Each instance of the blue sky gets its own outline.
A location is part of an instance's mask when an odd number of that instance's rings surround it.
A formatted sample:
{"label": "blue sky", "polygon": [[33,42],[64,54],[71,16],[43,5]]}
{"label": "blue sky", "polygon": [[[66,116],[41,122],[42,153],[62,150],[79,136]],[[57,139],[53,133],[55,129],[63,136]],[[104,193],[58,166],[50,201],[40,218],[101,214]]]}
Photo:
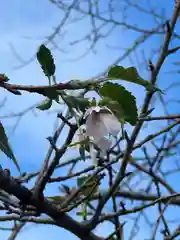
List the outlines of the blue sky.
{"label": "blue sky", "polygon": [[[23,67],[13,52],[12,47],[24,61],[27,61],[33,57],[39,45],[45,40],[44,37],[50,35],[57,24],[63,17],[62,12],[52,4],[47,1],[41,0],[33,0],[26,2],[21,0],[11,1],[10,0],[4,1],[1,0],[1,4],[0,29],[1,34],[0,55],[0,72],[7,74],[12,83],[27,84],[46,84],[47,80],[43,75],[40,67],[35,59]],[[56,74],[58,81],[66,81],[75,78],[86,79],[95,75],[107,68],[122,53],[122,49],[130,45],[138,35],[134,32],[128,33],[115,30],[111,36],[101,43],[96,46],[97,54],[89,53],[85,58],[75,59],[83,54],[87,46],[87,42],[82,43],[74,46],[68,44],[82,37],[88,31],[89,25],[89,20],[83,20],[75,25],[69,24],[61,33],[68,32],[64,39],[56,37],[56,41],[61,49],[66,52],[59,51],[55,51],[54,54],[57,69]],[[35,171],[39,169],[45,156],[48,145],[47,136],[51,135],[54,129],[55,114],[49,114],[36,111],[36,115],[30,111],[22,117],[14,133],[13,131],[17,118],[4,118],[2,121],[7,130],[13,148],[23,171]],[[1,90],[1,101],[6,97],[5,105],[1,110],[0,116],[16,113],[44,99],[36,95],[24,93],[23,96],[15,96]],[[69,239],[77,239],[66,231],[55,227],[40,226],[28,224],[18,236],[16,240],[31,239],[37,240],[41,238],[45,240],[50,238],[55,239],[60,235]],[[151,42],[145,43],[141,49],[122,62],[122,66],[127,66],[134,65],[141,56],[141,52],[144,51],[146,57],[151,56],[149,45],[156,46],[162,40],[162,36],[154,38]],[[141,106],[142,99],[145,93],[143,88],[130,84],[126,84],[127,88],[133,92],[137,99],[138,106]],[[174,69],[171,63],[167,63],[160,76],[159,82],[164,88],[172,81],[165,71]],[[154,23],[147,17],[145,22],[143,16],[130,13],[129,23],[136,21],[141,28],[146,27],[147,22],[153,25]],[[162,5],[166,8],[167,16],[170,16],[173,5],[171,0],[165,2],[161,0],[157,4]],[[13,172],[16,172],[15,168],[10,161],[2,154],[1,158],[2,166],[11,168]],[[102,227],[101,225],[97,230],[99,234],[107,234],[110,226],[108,225]],[[171,99],[178,96],[178,88],[169,92],[167,98]],[[139,63],[138,67],[145,78],[149,77],[143,65]],[[0,237],[7,240],[9,232],[0,231]],[[159,115],[163,112],[161,107],[157,102],[155,112]],[[169,109],[171,113],[178,113],[177,105],[173,104],[171,108]],[[145,227],[141,231],[137,239],[141,239],[147,229]],[[175,179],[169,178],[169,181],[178,189]],[[148,134],[152,129],[148,129],[139,137],[141,138]],[[50,194],[57,190],[57,186],[53,186],[49,191]],[[160,123],[153,124],[154,129],[160,128]],[[110,46],[120,46],[121,48],[113,50]],[[152,216],[156,213],[156,208],[152,212]],[[173,75],[174,81],[177,75]]]}

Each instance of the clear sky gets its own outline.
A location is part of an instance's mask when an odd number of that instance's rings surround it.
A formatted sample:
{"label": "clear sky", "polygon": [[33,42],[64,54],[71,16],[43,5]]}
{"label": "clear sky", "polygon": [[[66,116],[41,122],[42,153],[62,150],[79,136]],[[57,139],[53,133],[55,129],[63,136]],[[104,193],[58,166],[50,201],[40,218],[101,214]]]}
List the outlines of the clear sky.
{"label": "clear sky", "polygon": [[[62,12],[47,0],[38,0],[24,1],[20,0],[12,1],[8,0],[4,1],[0,0],[1,5],[0,26],[1,37],[0,46],[0,72],[7,74],[11,83],[28,84],[46,84],[47,80],[43,75],[41,70],[34,56],[38,47],[45,39],[44,37],[51,34],[63,16]],[[83,20],[75,25],[70,23],[61,33],[68,32],[64,39],[62,37],[56,38],[60,50],[54,52],[54,55],[57,69],[56,74],[58,81],[66,81],[74,78],[78,78],[83,80],[98,74],[108,67],[112,63],[122,54],[122,49],[130,45],[138,35],[134,32],[126,33],[114,30],[111,36],[104,41],[98,44],[96,48],[97,54],[91,52],[85,57],[77,59],[84,53],[87,46],[87,41],[75,46],[69,44],[82,37],[89,30],[89,20]],[[15,153],[21,166],[22,171],[35,171],[39,169],[45,156],[48,145],[47,137],[54,131],[55,113],[48,114],[36,111],[36,112],[29,111],[21,118],[14,117],[1,119],[6,128]],[[42,97],[36,95],[24,93],[23,96],[15,96],[1,89],[1,95],[0,102],[5,100],[5,105],[1,108],[1,112],[0,116],[11,115],[24,110],[43,99]],[[18,236],[17,240],[31,239],[38,240],[41,238],[45,239],[57,239],[63,237],[67,239],[75,240],[76,238],[66,231],[52,226],[40,226],[28,224]],[[154,38],[150,43],[145,44],[142,48],[121,63],[124,66],[134,65],[137,61],[142,51],[144,51],[147,58],[151,54],[149,45],[154,46],[158,44],[163,38],[162,36]],[[137,98],[138,107],[140,106],[145,92],[143,88],[130,84],[125,85],[133,92]],[[137,20],[139,26],[143,28],[150,24],[154,23],[147,17],[146,21],[138,15],[133,15],[129,16],[132,23]],[[10,161],[2,153],[1,162],[3,167],[12,169],[12,172],[16,172],[15,168]],[[171,0],[161,1],[157,4],[164,5],[168,17],[170,15],[173,5]],[[163,71],[158,82],[165,87],[171,81],[163,68]],[[97,228],[98,234],[107,234],[110,226],[106,226]],[[1,239],[8,239],[9,232],[0,231],[0,235]],[[168,98],[178,96],[178,90],[174,90],[169,93]],[[139,67],[144,77],[148,77],[147,73],[140,62]],[[159,104],[157,103],[155,112],[159,115],[163,112]],[[174,105],[170,108],[170,113],[177,113],[178,106]],[[145,235],[146,225],[141,231],[138,239]],[[174,178],[169,180],[176,188],[177,184]],[[147,135],[150,130],[146,129],[140,137]],[[57,187],[53,186],[49,193],[53,194]],[[173,65],[167,65],[166,69],[171,70]],[[153,125],[154,129],[158,129],[160,125]],[[109,46],[119,46],[119,48],[113,49]],[[28,62],[22,66],[22,62]],[[13,129],[17,123],[16,130]],[[29,64],[28,59],[32,59]]]}

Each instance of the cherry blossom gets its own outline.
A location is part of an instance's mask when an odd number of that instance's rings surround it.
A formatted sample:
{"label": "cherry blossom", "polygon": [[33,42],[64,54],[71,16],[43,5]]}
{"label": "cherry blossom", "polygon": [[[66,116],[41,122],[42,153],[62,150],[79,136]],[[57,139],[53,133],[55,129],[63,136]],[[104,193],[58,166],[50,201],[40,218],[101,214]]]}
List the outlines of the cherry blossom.
{"label": "cherry blossom", "polygon": [[92,107],[87,110],[84,116],[86,119],[86,124],[80,127],[78,135],[79,141],[83,141],[88,138],[89,140],[89,147],[90,155],[94,165],[97,166],[97,158],[98,152],[96,148],[95,149],[95,145],[99,148],[100,152],[100,157],[104,157],[106,154],[107,150],[111,147],[112,143],[112,142],[109,137],[110,135],[114,136],[118,136],[117,135],[121,129],[121,125],[117,118],[116,117],[112,112],[111,110],[106,107],[102,107],[96,106],[97,107]]}
{"label": "cherry blossom", "polygon": [[87,110],[85,114],[86,120],[86,132],[87,136],[89,136],[93,137],[95,142],[99,148],[103,150],[107,150],[111,145],[111,140],[106,138],[105,139],[105,135],[106,137],[110,135],[114,136],[118,136],[117,135],[121,129],[121,125],[120,123],[116,117],[112,112],[111,110],[106,107],[101,107],[97,106],[91,108]]}

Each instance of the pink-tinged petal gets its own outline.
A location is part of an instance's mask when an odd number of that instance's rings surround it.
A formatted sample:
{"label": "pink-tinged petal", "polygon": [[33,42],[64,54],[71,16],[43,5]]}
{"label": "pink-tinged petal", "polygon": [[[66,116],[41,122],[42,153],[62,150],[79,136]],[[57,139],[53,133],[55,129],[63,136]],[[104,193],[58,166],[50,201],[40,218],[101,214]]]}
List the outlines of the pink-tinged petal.
{"label": "pink-tinged petal", "polygon": [[93,111],[97,113],[107,113],[112,114],[112,111],[108,108],[106,106],[102,107],[97,106],[93,106],[93,107],[88,108],[85,113],[84,115],[84,119],[85,118],[93,112]]}
{"label": "pink-tinged petal", "polygon": [[93,111],[97,113],[99,113],[101,110],[102,109],[98,106],[94,106],[96,107],[91,107],[88,109],[86,111],[84,115],[84,119],[85,118],[89,115],[93,113]]}
{"label": "pink-tinged petal", "polygon": [[106,151],[100,151],[100,158],[104,158],[106,155]]}
{"label": "pink-tinged petal", "polygon": [[118,119],[112,114],[107,114],[101,113],[100,116],[101,121],[103,122],[106,128],[111,135],[115,136],[119,133],[121,129],[121,125]]}
{"label": "pink-tinged petal", "polygon": [[97,145],[100,149],[102,151],[106,151],[111,147],[112,143],[112,141],[104,137],[100,139],[95,139],[96,146]]}
{"label": "pink-tinged petal", "polygon": [[93,136],[95,138],[100,139],[105,136],[108,135],[108,132],[104,124],[100,119],[100,114],[93,111],[87,118],[86,123],[86,134],[89,136]]}

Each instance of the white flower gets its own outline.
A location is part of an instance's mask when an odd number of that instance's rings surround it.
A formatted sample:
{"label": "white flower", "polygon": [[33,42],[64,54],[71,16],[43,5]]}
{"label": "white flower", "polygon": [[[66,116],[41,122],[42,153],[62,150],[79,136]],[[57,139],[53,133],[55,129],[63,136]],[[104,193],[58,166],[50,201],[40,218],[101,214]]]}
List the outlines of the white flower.
{"label": "white flower", "polygon": [[116,136],[119,132],[121,129],[121,125],[117,118],[115,116],[109,108],[103,107],[96,106],[96,107],[89,108],[86,112],[84,116],[86,119],[86,124],[81,126],[78,133],[78,137],[79,141],[82,141],[88,138],[89,140],[89,147],[90,155],[94,165],[97,167],[98,164],[97,159],[98,152],[94,145],[95,144],[100,150],[100,157],[104,158],[105,154],[106,156],[106,151],[111,147],[112,143],[113,142],[109,139],[109,135],[111,135]]}
{"label": "white flower", "polygon": [[109,108],[96,106],[91,108],[86,111],[85,116],[86,118],[87,116],[86,123],[86,132],[87,136],[92,137],[99,148],[103,151],[105,151],[109,149],[112,143],[110,139],[105,138],[105,136],[109,136],[109,134],[113,136],[116,136],[119,132],[121,128],[120,122],[118,120]]}
{"label": "white flower", "polygon": [[100,139],[95,139],[94,141],[97,146],[102,150],[100,151],[105,151],[111,147],[111,141],[108,139],[104,137]]}

